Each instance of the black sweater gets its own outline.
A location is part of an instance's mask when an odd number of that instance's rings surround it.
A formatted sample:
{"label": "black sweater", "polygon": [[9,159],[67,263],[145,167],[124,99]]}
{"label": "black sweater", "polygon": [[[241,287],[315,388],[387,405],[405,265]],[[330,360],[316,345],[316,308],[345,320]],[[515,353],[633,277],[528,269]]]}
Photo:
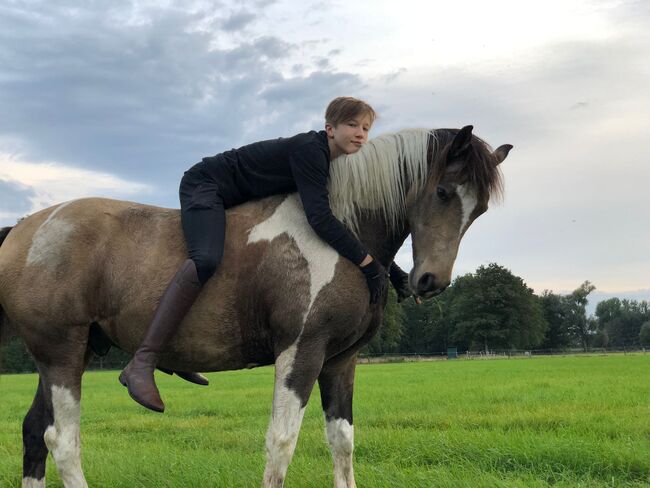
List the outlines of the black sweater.
{"label": "black sweater", "polygon": [[358,265],[362,262],[367,252],[355,236],[332,214],[327,187],[329,177],[330,155],[326,131],[312,131],[287,138],[282,138],[257,142],[210,157],[206,157],[194,168],[200,171],[203,176],[217,183],[226,208],[251,200],[278,194],[298,192],[300,196],[308,222],[317,234],[341,255]]}

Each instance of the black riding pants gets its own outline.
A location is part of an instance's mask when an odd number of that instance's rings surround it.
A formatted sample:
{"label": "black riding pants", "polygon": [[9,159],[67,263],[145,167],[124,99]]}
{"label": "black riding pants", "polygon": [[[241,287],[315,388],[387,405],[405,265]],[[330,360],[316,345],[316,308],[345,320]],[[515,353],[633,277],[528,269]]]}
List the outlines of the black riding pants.
{"label": "black riding pants", "polygon": [[217,183],[204,177],[201,173],[192,169],[185,173],[181,181],[179,192],[181,207],[181,220],[189,257],[195,264],[199,280],[203,285],[215,273],[222,259],[225,239],[225,204]]}

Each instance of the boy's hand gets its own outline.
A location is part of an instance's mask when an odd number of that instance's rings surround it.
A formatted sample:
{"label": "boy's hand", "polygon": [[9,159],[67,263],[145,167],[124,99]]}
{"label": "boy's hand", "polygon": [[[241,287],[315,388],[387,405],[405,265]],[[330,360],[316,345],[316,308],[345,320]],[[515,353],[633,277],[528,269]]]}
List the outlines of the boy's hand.
{"label": "boy's hand", "polygon": [[385,268],[375,260],[371,260],[370,263],[360,268],[366,279],[370,295],[370,304],[377,303],[384,293],[387,285],[387,274]]}
{"label": "boy's hand", "polygon": [[398,304],[412,295],[416,304],[421,304],[421,300],[412,291],[409,285],[409,275],[405,272],[394,262],[391,264],[389,272],[390,276],[390,280],[397,293]]}

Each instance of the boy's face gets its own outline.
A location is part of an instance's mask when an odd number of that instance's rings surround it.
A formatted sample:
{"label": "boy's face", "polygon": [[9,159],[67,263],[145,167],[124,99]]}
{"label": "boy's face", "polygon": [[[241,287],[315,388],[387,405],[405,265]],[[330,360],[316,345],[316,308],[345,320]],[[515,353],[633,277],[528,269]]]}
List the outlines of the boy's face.
{"label": "boy's face", "polygon": [[349,120],[334,126],[330,124],[326,124],[325,128],[327,133],[331,156],[332,160],[333,159],[343,154],[351,154],[357,152],[365,142],[367,142],[369,131],[372,125],[371,119],[369,115],[361,115]]}

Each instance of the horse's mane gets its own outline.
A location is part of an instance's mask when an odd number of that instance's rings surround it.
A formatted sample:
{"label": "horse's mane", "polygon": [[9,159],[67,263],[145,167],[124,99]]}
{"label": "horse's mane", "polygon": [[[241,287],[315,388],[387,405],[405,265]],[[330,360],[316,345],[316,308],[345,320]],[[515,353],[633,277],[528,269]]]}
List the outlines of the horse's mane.
{"label": "horse's mane", "polygon": [[[414,189],[417,193],[425,186],[430,174],[438,183],[444,174],[449,145],[459,130],[455,129],[410,129],[391,134],[382,135],[367,142],[357,153],[341,156],[332,161],[330,168],[330,203],[333,213],[354,232],[358,233],[359,210],[375,210],[382,213],[389,228],[393,229],[405,217],[406,209],[405,200],[408,189]],[[501,194],[502,182],[496,160],[489,145],[474,135],[467,164],[460,168],[461,178],[475,188],[479,195]]]}

